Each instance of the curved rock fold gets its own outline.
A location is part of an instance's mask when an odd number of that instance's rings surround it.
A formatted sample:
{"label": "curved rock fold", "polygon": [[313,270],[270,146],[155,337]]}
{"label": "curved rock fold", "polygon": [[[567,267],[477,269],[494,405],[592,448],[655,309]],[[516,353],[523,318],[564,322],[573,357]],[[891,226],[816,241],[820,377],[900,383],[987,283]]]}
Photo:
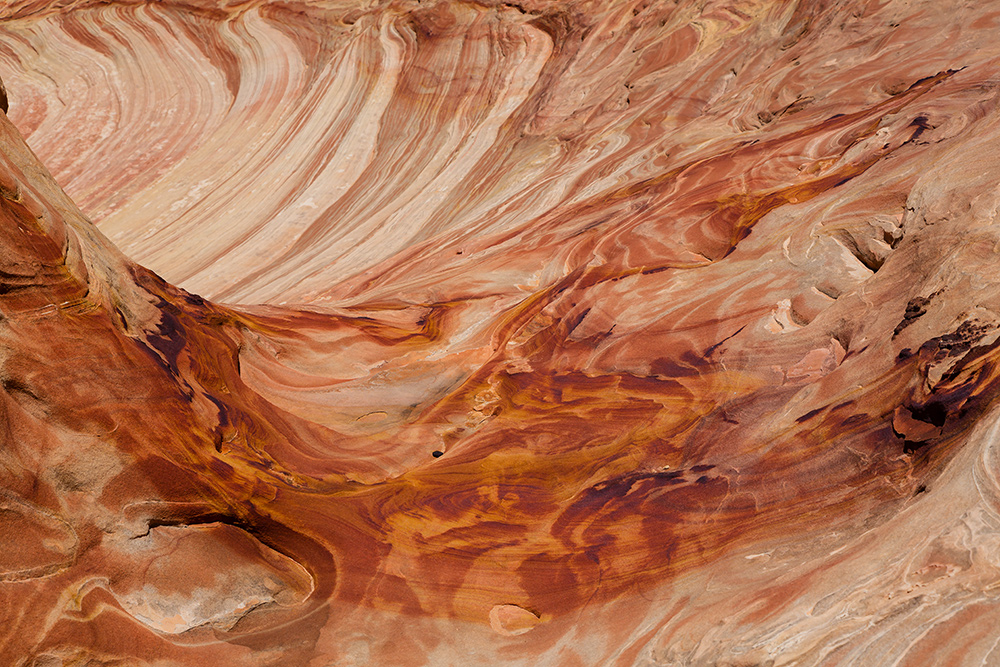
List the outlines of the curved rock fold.
{"label": "curved rock fold", "polygon": [[1000,390],[1000,147],[998,13],[988,3],[840,2],[394,2],[169,0],[120,2],[17,0],[0,14],[0,404],[0,654],[3,664],[298,665],[988,665],[1000,661],[1000,475],[996,441]]}

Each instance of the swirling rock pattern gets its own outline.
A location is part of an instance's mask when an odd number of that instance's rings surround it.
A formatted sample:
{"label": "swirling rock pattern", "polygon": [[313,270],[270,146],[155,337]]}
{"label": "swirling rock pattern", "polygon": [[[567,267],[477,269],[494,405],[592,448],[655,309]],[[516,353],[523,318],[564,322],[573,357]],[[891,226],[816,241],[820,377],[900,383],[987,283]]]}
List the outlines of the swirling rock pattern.
{"label": "swirling rock pattern", "polygon": [[990,3],[745,1],[499,2],[16,0],[0,8],[0,63],[10,106],[0,122],[0,443],[0,657],[11,665],[1000,665],[1000,161],[999,8]]}

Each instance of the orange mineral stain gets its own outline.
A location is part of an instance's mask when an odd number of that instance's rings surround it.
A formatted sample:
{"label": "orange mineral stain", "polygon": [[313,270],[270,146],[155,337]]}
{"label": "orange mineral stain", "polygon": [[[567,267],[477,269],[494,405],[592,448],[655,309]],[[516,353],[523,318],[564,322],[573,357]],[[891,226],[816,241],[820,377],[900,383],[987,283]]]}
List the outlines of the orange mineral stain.
{"label": "orange mineral stain", "polygon": [[1000,482],[1000,304],[998,19],[991,3],[827,2],[440,2],[15,0],[0,7],[0,546],[0,666],[101,665],[989,665],[997,662]]}

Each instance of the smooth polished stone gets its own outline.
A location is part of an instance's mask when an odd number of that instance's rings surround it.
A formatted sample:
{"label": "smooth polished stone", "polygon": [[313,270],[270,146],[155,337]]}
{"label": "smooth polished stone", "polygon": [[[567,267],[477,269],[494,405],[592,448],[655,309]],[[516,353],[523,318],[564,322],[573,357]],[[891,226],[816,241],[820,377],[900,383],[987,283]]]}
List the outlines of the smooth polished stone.
{"label": "smooth polished stone", "polygon": [[1000,113],[1000,7],[986,2],[492,2],[14,0],[0,8],[0,70],[9,102],[0,122],[0,660],[11,665],[870,665],[1000,665]]}

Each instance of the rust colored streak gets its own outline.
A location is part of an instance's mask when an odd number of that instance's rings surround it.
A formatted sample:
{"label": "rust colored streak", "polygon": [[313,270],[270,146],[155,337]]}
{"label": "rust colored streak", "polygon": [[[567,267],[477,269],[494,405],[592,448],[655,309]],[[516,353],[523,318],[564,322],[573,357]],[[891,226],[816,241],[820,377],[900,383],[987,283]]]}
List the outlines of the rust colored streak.
{"label": "rust colored streak", "polygon": [[425,664],[919,664],[918,652],[957,664],[991,664],[998,653],[987,619],[996,616],[1000,497],[997,400],[1000,395],[999,169],[998,14],[986,3],[953,3],[933,11],[905,2],[415,2],[367,3],[197,0],[123,3],[20,0],[0,9],[0,57],[12,98],[0,121],[0,664],[230,665]]}

